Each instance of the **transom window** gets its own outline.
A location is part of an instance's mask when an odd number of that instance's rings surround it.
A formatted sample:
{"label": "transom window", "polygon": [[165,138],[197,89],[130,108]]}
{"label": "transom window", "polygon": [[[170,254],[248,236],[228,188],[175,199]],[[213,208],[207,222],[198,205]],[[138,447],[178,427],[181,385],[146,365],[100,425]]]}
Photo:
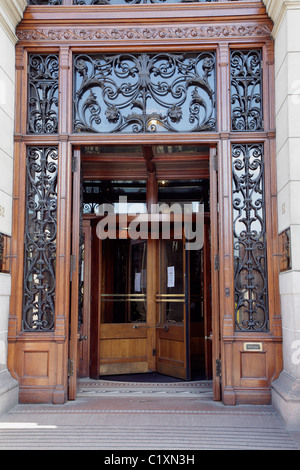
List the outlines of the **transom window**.
{"label": "transom window", "polygon": [[216,130],[215,93],[215,52],[201,52],[199,53],[180,53],[138,54],[91,55],[81,54],[76,56],[74,62],[74,80],[75,84],[74,103],[74,132],[100,133],[121,132],[188,132],[211,131]]}

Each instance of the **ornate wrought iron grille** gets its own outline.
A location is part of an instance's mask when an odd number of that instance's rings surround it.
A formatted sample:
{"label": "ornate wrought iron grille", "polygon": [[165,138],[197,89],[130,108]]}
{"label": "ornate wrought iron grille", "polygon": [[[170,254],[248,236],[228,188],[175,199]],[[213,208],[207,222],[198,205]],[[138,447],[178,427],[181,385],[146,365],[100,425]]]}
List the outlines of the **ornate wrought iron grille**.
{"label": "ornate wrought iron grille", "polygon": [[64,0],[28,0],[28,5],[61,5],[63,1]]}
{"label": "ornate wrought iron grille", "polygon": [[29,78],[28,121],[28,132],[36,134],[50,134],[57,133],[58,129],[58,114],[59,60],[58,56],[53,54],[49,55],[35,55],[29,55],[29,66],[28,70]]}
{"label": "ornate wrought iron grille", "polygon": [[33,331],[48,331],[54,328],[55,278],[56,250],[57,218],[57,189],[58,151],[56,147],[29,147],[27,154],[27,185],[26,216],[24,284],[23,329]]}
{"label": "ornate wrought iron grille", "polygon": [[[128,4],[136,4],[173,3],[207,3],[205,2],[211,3],[220,1],[222,0],[73,0],[73,5],[104,5],[123,4],[121,3]],[[63,5],[63,0],[28,0],[28,5]],[[239,1],[237,0],[227,0],[230,1]]]}
{"label": "ornate wrought iron grille", "polygon": [[76,5],[109,5],[125,3],[126,4],[151,4],[157,3],[155,4],[166,3],[193,3],[212,2],[216,2],[219,0],[73,0],[73,4]]}
{"label": "ornate wrought iron grille", "polygon": [[242,51],[240,50],[232,50],[230,63],[231,67],[230,71],[231,75],[231,127],[233,131],[258,131],[263,130],[262,86],[262,59],[261,50]]}
{"label": "ornate wrought iron grille", "polygon": [[266,331],[268,327],[267,271],[265,213],[263,144],[244,145],[235,143],[232,147],[233,195],[233,223],[235,272],[234,276],[235,286],[235,307],[236,329],[244,331]]}
{"label": "ornate wrought iron grille", "polygon": [[74,60],[74,132],[100,133],[131,132],[188,132],[211,131],[216,130],[215,103],[215,54],[211,52],[200,52],[202,53],[176,54],[167,53],[134,55],[128,54],[102,55],[77,55]]}

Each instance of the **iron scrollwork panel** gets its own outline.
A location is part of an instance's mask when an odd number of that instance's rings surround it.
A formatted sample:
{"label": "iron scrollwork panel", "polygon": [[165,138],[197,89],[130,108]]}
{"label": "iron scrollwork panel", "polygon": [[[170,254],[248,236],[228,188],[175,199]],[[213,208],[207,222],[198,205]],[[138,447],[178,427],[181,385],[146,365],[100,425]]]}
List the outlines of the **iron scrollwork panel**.
{"label": "iron scrollwork panel", "polygon": [[264,156],[262,144],[252,144],[247,145],[235,144],[232,148],[233,194],[233,219],[234,257],[235,309],[236,329],[243,331],[268,331],[268,303],[267,268],[266,239],[265,210],[264,175]]}
{"label": "iron scrollwork panel", "polygon": [[59,68],[59,57],[53,54],[49,55],[35,55],[29,55],[28,78],[28,91],[29,95],[28,104],[28,132],[34,134],[53,134],[58,132],[58,118]]}
{"label": "iron scrollwork panel", "polygon": [[232,50],[230,63],[231,85],[231,127],[232,131],[263,131],[263,111],[262,88],[262,55],[261,50],[242,51],[240,50]]}
{"label": "iron scrollwork panel", "polygon": [[57,147],[29,147],[27,153],[26,222],[24,268],[24,295],[23,318],[23,329],[29,331],[51,331],[54,327],[55,281],[56,251],[57,221],[57,192],[58,152]]}
{"label": "iron scrollwork panel", "polygon": [[157,3],[155,4],[168,3],[199,3],[212,2],[216,2],[219,0],[73,0],[73,4],[78,5],[104,5],[123,4],[121,3],[128,4],[151,4]]}
{"label": "iron scrollwork panel", "polygon": [[28,0],[28,5],[61,5],[63,1],[64,0]]}
{"label": "iron scrollwork panel", "polygon": [[168,53],[132,55],[128,54],[102,55],[77,55],[74,60],[74,115],[74,132],[99,133],[128,132],[187,132],[210,131],[216,130],[215,94],[215,54],[211,52],[203,52],[195,54],[174,54]]}

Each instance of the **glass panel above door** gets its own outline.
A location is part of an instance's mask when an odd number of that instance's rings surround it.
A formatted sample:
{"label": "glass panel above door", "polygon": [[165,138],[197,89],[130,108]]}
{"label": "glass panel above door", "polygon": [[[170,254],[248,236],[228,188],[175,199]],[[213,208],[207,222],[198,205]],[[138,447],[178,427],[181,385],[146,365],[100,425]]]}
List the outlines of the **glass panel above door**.
{"label": "glass panel above door", "polygon": [[110,205],[114,214],[130,214],[143,213],[147,212],[146,197],[146,181],[130,181],[108,180],[103,180],[101,181],[84,181],[83,186],[83,209],[84,213],[99,213],[100,207],[101,204]]}
{"label": "glass panel above door", "polygon": [[196,213],[200,211],[200,205],[204,204],[204,210],[209,212],[209,180],[158,180],[158,204],[169,204],[175,203],[179,204],[183,207],[186,204],[191,205],[193,213]]}
{"label": "glass panel above door", "polygon": [[74,133],[124,133],[177,132],[182,133],[191,132],[216,131],[216,115],[215,102],[216,98],[215,73],[215,53],[206,51],[197,53],[178,53],[138,54],[90,55],[84,54],[76,55],[74,61]]}

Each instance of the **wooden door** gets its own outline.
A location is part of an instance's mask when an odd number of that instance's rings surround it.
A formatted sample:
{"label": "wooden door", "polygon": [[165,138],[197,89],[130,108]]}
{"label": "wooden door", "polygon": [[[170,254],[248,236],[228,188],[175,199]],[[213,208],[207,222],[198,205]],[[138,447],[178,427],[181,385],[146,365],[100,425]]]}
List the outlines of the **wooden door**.
{"label": "wooden door", "polygon": [[210,202],[211,224],[211,233],[210,237],[211,241],[211,297],[212,319],[212,358],[213,380],[213,396],[215,401],[221,400],[221,379],[220,362],[221,358],[220,337],[220,319],[219,286],[219,226],[218,203],[218,162],[216,149],[212,148],[210,154]]}
{"label": "wooden door", "polygon": [[82,310],[82,322],[80,326],[79,337],[79,377],[88,377],[90,370],[90,320],[91,298],[91,248],[92,230],[90,220],[82,220],[83,249],[82,251],[81,278],[80,303]]}
{"label": "wooden door", "polygon": [[81,230],[80,226],[81,214],[81,187],[80,183],[81,179],[80,150],[74,150],[73,193],[72,231],[71,262],[71,300],[70,323],[69,359],[68,360],[68,376],[69,380],[68,387],[68,397],[70,401],[76,399],[77,391],[77,383],[79,368],[79,340],[80,336],[79,327],[79,306],[80,284],[80,261],[81,239]]}
{"label": "wooden door", "polygon": [[148,323],[147,314],[147,240],[131,240],[129,237],[125,239],[108,239],[102,241],[102,266],[99,267],[101,271],[100,299],[100,317],[99,356],[100,360],[99,375],[107,375],[139,373],[149,372],[148,343],[151,333]]}
{"label": "wooden door", "polygon": [[184,240],[168,239],[159,239],[158,260],[159,271],[158,274],[158,291],[156,295],[157,306],[158,310],[157,315],[157,344],[155,353],[157,356],[157,369],[160,373],[186,380],[190,380],[190,375],[189,330],[189,311],[188,266],[189,258],[185,249]]}

